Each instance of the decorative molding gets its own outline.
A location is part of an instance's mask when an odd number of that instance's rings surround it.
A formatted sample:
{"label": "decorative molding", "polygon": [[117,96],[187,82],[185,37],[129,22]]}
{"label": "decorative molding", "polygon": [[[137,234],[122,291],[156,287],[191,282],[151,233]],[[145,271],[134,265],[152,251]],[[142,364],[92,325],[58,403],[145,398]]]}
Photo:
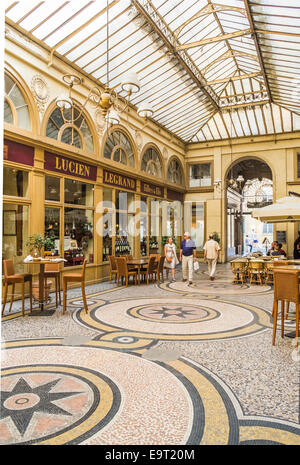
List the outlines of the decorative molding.
{"label": "decorative molding", "polygon": [[99,109],[97,109],[94,114],[94,121],[96,128],[97,134],[98,132],[99,137],[102,137],[105,131],[106,127],[105,121],[103,117],[102,111]]}
{"label": "decorative molding", "polygon": [[134,138],[139,155],[140,154],[142,150],[143,146],[143,139],[142,134],[138,131],[136,130],[134,134]]}
{"label": "decorative molding", "polygon": [[37,74],[33,76],[31,82],[30,86],[32,93],[37,105],[39,111],[42,115],[45,111],[46,105],[48,103],[50,94],[48,85],[47,85],[46,81],[42,76]]}

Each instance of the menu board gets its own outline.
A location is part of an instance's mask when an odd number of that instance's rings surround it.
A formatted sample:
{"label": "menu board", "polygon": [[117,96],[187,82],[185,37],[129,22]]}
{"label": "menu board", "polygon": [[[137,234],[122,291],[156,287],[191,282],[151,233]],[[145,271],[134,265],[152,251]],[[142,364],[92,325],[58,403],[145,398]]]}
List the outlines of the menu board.
{"label": "menu board", "polygon": [[276,233],[277,241],[280,243],[286,243],[286,231],[277,231]]}

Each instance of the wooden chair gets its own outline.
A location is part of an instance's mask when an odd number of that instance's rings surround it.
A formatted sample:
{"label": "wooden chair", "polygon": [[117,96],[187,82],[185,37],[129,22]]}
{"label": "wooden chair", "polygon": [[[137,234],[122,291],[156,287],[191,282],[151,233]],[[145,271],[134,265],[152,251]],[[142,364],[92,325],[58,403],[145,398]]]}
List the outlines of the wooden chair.
{"label": "wooden chair", "polygon": [[265,284],[269,284],[267,283],[273,284],[273,272],[274,266],[273,262],[266,262],[264,265],[264,274]]}
{"label": "wooden chair", "polygon": [[86,300],[85,289],[85,272],[87,260],[85,259],[84,259],[81,272],[79,273],[69,273],[64,275],[63,278],[63,313],[64,315],[66,309],[67,295],[67,284],[70,282],[80,282],[81,284],[82,296],[86,313],[88,313],[88,308]]}
{"label": "wooden chair", "polygon": [[252,262],[250,259],[248,266],[248,271],[250,278],[250,283],[251,285],[253,281],[253,277],[256,277],[256,282],[260,281],[259,282],[261,286],[263,283],[264,269],[264,265],[263,261],[257,261],[253,260]]}
{"label": "wooden chair", "polygon": [[116,258],[113,256],[109,256],[110,272],[110,281],[112,281],[113,274],[115,277],[115,281],[117,281],[117,274],[118,274],[116,262]]}
{"label": "wooden chair", "polygon": [[131,275],[134,279],[134,283],[137,284],[137,271],[133,271],[128,269],[127,261],[126,258],[122,257],[117,257],[116,259],[117,273],[117,282],[119,286],[119,281],[121,277],[121,281],[123,284],[123,278],[125,278],[126,286],[128,286],[129,278]]}
{"label": "wooden chair", "polygon": [[161,281],[164,282],[164,278],[163,275],[164,269],[165,257],[166,256],[162,255],[159,260],[157,269],[158,279],[159,279],[159,281],[161,276]]}
{"label": "wooden chair", "polygon": [[153,279],[153,275],[155,275],[155,280],[157,280],[158,267],[156,259],[156,255],[151,255],[153,256],[150,256],[147,268],[141,270],[141,275],[145,277],[146,279],[147,284],[149,284],[149,280],[151,276],[151,282]]}
{"label": "wooden chair", "polygon": [[246,268],[247,263],[245,262],[231,262],[231,268],[233,275],[233,280],[232,282],[233,284],[241,282],[243,284],[246,280]]}
{"label": "wooden chair", "polygon": [[278,302],[281,301],[281,337],[284,337],[284,324],[285,302],[289,303],[291,302],[295,303],[296,307],[296,346],[298,346],[299,328],[299,305],[300,301],[299,286],[299,275],[297,271],[293,270],[278,270],[275,266],[274,271],[274,291],[273,314],[274,319],[273,322],[273,339],[272,344],[275,345],[276,332],[277,326]]}
{"label": "wooden chair", "polygon": [[22,315],[24,316],[25,312],[24,311],[25,287],[25,283],[29,281],[30,291],[30,311],[32,311],[32,274],[15,274],[14,265],[12,259],[3,260],[4,280],[4,293],[2,315],[4,314],[6,304],[8,288],[9,285],[12,285],[11,301],[10,302],[9,313],[11,310],[14,296],[15,288],[15,284],[19,283],[21,284],[22,306]]}
{"label": "wooden chair", "polygon": [[60,263],[54,263],[52,264],[45,264],[44,273],[45,280],[45,284],[47,284],[47,279],[54,278],[55,284],[56,308],[58,305],[58,301],[60,306],[61,304],[61,292],[60,267]]}

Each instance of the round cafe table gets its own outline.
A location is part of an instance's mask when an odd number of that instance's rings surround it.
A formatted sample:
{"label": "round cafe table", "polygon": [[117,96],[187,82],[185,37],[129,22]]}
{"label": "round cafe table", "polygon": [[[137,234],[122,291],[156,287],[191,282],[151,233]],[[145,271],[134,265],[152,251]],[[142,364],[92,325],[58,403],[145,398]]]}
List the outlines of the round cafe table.
{"label": "round cafe table", "polygon": [[131,259],[127,260],[127,266],[133,266],[137,267],[138,271],[138,284],[140,284],[140,275],[141,267],[149,264],[149,258],[143,258],[141,259]]}
{"label": "round cafe table", "polygon": [[38,260],[34,260],[26,262],[27,261],[23,261],[23,264],[32,266],[33,265],[39,265],[39,307],[41,311],[43,311],[45,302],[44,295],[44,288],[45,276],[44,278],[45,266],[47,264],[60,263],[64,261],[63,259],[42,259]]}

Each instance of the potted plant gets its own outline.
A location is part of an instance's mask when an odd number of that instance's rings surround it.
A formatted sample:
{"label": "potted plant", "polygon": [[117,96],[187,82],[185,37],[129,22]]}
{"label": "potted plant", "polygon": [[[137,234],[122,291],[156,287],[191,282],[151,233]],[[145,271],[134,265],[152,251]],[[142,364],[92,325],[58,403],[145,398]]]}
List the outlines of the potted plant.
{"label": "potted plant", "polygon": [[36,258],[41,257],[42,251],[43,248],[50,249],[54,247],[54,239],[48,236],[45,237],[40,234],[34,234],[28,238],[27,243],[26,241],[26,246],[29,247],[30,252],[33,253],[34,258]]}

